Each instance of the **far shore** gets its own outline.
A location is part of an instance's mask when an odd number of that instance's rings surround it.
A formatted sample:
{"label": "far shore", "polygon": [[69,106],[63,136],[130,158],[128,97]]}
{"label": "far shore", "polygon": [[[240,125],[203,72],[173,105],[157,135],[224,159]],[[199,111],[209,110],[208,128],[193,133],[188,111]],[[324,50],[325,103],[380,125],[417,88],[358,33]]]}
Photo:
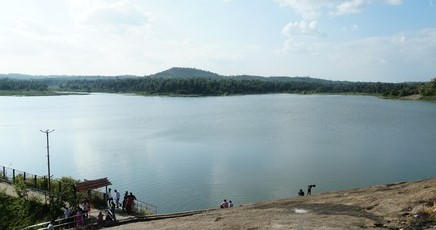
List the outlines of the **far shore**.
{"label": "far shore", "polygon": [[[214,95],[192,94],[179,94],[175,93],[165,94],[151,94],[136,92],[128,93],[106,92],[82,92],[60,91],[18,91],[4,90],[0,90],[0,96],[57,96],[80,95],[88,95],[94,93],[103,93],[126,94],[130,94],[144,96],[158,96],[181,97],[196,97],[219,96],[227,96],[250,95],[265,95],[263,94],[224,94]],[[401,97],[385,97],[381,95],[366,94],[356,93],[290,93],[288,94],[305,95],[338,95],[361,96],[372,96],[384,99],[403,100],[423,101],[436,102],[436,97],[426,97],[419,94]]]}
{"label": "far shore", "polygon": [[0,96],[54,96],[73,95],[87,95],[90,93],[82,92],[72,92],[54,91],[37,91],[31,90],[27,91],[27,90],[22,91],[4,90],[0,90]]}

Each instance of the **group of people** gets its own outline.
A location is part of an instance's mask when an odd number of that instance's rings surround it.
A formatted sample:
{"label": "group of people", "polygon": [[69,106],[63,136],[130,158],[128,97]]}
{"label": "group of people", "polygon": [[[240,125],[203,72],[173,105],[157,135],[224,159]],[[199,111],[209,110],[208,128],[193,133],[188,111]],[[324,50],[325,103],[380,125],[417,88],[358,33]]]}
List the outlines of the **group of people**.
{"label": "group of people", "polygon": [[[100,224],[107,222],[116,221],[115,208],[122,207],[122,210],[128,213],[133,213],[136,197],[130,191],[130,195],[126,190],[122,203],[120,203],[121,194],[116,190],[112,191],[110,187],[105,195],[105,200],[107,205],[110,209],[105,215],[100,211],[97,217],[97,222]],[[90,201],[86,197],[78,207],[72,208],[66,207],[64,211],[64,217],[68,222],[72,222],[76,226],[83,226],[86,220],[91,209],[91,205]]]}
{"label": "group of people", "polygon": [[[111,190],[111,188],[109,188],[106,194],[107,207],[111,207],[113,202],[116,206],[118,208],[120,204],[119,202],[120,200],[120,192],[115,189],[113,193]],[[115,200],[115,204],[114,202]]]}
{"label": "group of people", "polygon": [[[105,211],[105,215],[101,210],[97,217],[97,223],[102,224],[108,222],[116,221],[115,208],[122,208],[122,210],[129,214],[134,213],[135,202],[136,198],[134,194],[131,192],[126,191],[123,198],[122,203],[120,202],[121,198],[121,194],[116,190],[112,191],[111,187],[104,195],[104,199],[109,210]],[[79,227],[84,226],[87,219],[91,210],[91,204],[90,199],[86,198],[76,207],[65,207],[63,216],[65,223],[67,227]],[[46,228],[51,229],[55,226],[54,225],[52,220]]]}
{"label": "group of people", "polygon": [[233,207],[233,204],[231,200],[230,199],[227,203],[227,199],[224,199],[220,206],[220,208],[229,208]]}
{"label": "group of people", "polygon": [[80,226],[84,226],[86,218],[88,218],[88,213],[90,212],[91,206],[90,202],[87,198],[81,203],[81,207],[80,205],[74,208],[65,207],[64,214],[64,218],[65,218],[67,222],[70,222],[75,223],[70,225]]}
{"label": "group of people", "polygon": [[[311,191],[313,187],[317,187],[316,186],[315,184],[310,184],[312,185],[308,185],[307,191],[307,195],[311,195]],[[303,190],[301,188],[298,193],[298,196],[303,196],[305,195]]]}
{"label": "group of people", "polygon": [[97,224],[101,226],[102,225],[106,222],[111,222],[116,220],[115,217],[115,215],[111,215],[108,211],[105,216],[101,211],[100,211],[97,217]]}
{"label": "group of people", "polygon": [[111,210],[117,208],[122,207],[122,211],[124,211],[129,214],[134,212],[134,208],[135,204],[136,196],[131,192],[126,191],[124,195],[122,203],[120,203],[120,199],[121,197],[119,191],[115,190],[113,194],[110,187],[106,195],[107,203],[108,207],[111,207]]}
{"label": "group of people", "polygon": [[129,214],[134,212],[135,203],[136,197],[130,191],[130,194],[126,191],[123,198],[123,205],[122,210]]}

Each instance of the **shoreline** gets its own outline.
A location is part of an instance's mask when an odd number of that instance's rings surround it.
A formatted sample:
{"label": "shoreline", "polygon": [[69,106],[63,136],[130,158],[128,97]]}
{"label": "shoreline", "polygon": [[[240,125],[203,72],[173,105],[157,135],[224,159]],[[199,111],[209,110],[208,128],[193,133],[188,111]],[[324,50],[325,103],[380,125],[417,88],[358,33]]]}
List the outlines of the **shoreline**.
{"label": "shoreline", "polygon": [[[133,217],[117,223],[111,229],[225,229],[397,229],[436,229],[436,177],[413,181],[392,183],[367,187],[357,188],[328,192],[307,196],[296,196],[280,199],[240,205],[233,208],[220,209],[194,210],[184,212],[144,217]],[[11,185],[2,184],[0,188],[10,195],[14,192]]]}
{"label": "shoreline", "polygon": [[82,92],[60,91],[20,91],[0,90],[0,97],[5,96],[27,97],[40,96],[58,96],[81,95],[88,95],[94,93],[122,94],[130,95],[147,96],[157,96],[180,97],[212,97],[233,96],[256,95],[279,94],[311,95],[327,95],[350,96],[369,96],[376,97],[381,99],[394,100],[416,101],[420,101],[431,102],[436,103],[436,96],[430,97],[423,96],[419,94],[407,96],[399,97],[388,97],[380,95],[375,94],[355,93],[303,93],[299,92],[279,93],[270,93],[248,94],[212,94],[208,95],[198,94],[179,94],[175,93],[161,94],[153,94],[137,92],[128,92],[124,93],[118,92]]}
{"label": "shoreline", "polygon": [[110,228],[115,230],[120,229],[254,229],[423,229],[436,228],[436,177],[417,181],[401,182],[375,186],[322,193],[314,195],[301,197],[291,197],[282,199],[242,205],[234,208],[207,210],[203,212],[183,217],[176,217],[151,221],[146,219]]}

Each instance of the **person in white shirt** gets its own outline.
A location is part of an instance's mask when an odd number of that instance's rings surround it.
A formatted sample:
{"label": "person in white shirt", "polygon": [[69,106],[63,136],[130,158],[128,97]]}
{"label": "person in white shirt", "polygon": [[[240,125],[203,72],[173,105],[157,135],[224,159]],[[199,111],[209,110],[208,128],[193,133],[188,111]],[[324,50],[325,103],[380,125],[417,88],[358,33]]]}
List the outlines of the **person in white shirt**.
{"label": "person in white shirt", "polygon": [[109,208],[112,201],[113,201],[113,197],[112,193],[111,188],[109,188],[107,194],[107,205]]}
{"label": "person in white shirt", "polygon": [[47,225],[47,230],[54,230],[54,228],[53,221],[49,221],[51,222]]}
{"label": "person in white shirt", "polygon": [[66,206],[64,213],[64,218],[66,218],[70,217],[71,213],[70,209],[67,207]]}
{"label": "person in white shirt", "polygon": [[114,189],[116,201],[116,207],[118,208],[120,204],[119,202],[120,198],[120,194],[119,191],[115,190]]}

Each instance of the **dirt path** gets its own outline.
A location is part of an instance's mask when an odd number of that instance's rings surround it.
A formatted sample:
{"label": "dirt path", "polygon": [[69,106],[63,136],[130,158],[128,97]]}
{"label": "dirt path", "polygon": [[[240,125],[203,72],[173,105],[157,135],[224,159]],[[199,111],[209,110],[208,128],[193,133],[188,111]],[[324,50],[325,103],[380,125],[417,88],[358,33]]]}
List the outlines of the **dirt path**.
{"label": "dirt path", "polygon": [[[0,182],[0,190],[4,190],[7,195],[12,196],[18,197],[18,196],[13,185],[10,184],[5,182]],[[46,197],[45,196],[43,193],[35,191],[28,189],[27,195],[29,199],[35,197],[40,200],[40,201],[45,202]]]}
{"label": "dirt path", "polygon": [[134,223],[110,228],[111,229],[436,229],[436,222],[425,223],[422,212],[430,210],[436,217],[436,206],[434,202],[436,198],[436,178],[413,182],[400,183],[327,193],[312,196],[296,197],[247,205],[241,207],[222,210],[214,210],[186,217]]}

